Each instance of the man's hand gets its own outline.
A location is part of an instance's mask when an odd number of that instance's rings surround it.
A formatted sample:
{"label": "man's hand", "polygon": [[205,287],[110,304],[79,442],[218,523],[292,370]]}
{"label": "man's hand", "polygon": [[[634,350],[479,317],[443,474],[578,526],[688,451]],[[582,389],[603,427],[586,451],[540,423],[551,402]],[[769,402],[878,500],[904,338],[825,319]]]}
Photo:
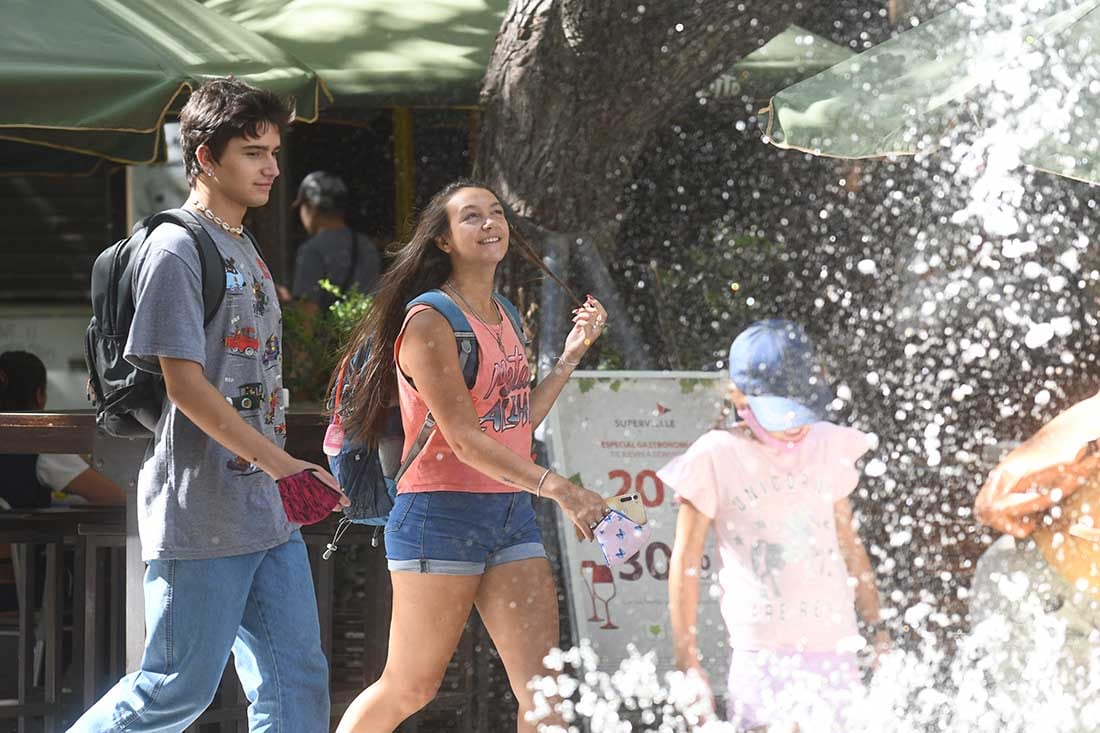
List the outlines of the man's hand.
{"label": "man's hand", "polygon": [[295,458],[285,453],[286,458],[275,462],[268,473],[276,480],[308,470],[329,487],[338,493],[340,497],[338,505],[333,510],[334,512],[350,506],[350,500],[343,491],[338,482],[330,473],[319,465]]}
{"label": "man's hand", "polygon": [[1086,455],[1084,450],[1073,463],[1054,462],[1043,444],[1031,439],[1012,451],[991,473],[976,500],[974,508],[976,518],[986,525],[1020,539],[1028,537],[1037,528],[1039,516],[1079,488],[1087,477],[1100,470],[1100,455]]}

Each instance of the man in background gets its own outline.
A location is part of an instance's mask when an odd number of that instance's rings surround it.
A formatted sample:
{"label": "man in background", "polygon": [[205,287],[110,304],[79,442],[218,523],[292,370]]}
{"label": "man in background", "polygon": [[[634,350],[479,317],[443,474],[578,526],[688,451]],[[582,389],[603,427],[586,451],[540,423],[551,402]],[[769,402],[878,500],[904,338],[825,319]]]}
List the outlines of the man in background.
{"label": "man in background", "polygon": [[327,308],[334,300],[333,296],[320,288],[319,281],[325,278],[345,292],[354,286],[364,293],[372,293],[377,283],[381,268],[380,256],[374,243],[364,235],[354,232],[347,223],[348,188],[338,176],[322,171],[314,171],[306,176],[301,183],[293,206],[297,208],[302,224],[309,236],[300,246],[297,252],[292,284],[288,293],[284,287],[280,289],[283,300],[299,299],[307,303],[307,308],[315,313]]}

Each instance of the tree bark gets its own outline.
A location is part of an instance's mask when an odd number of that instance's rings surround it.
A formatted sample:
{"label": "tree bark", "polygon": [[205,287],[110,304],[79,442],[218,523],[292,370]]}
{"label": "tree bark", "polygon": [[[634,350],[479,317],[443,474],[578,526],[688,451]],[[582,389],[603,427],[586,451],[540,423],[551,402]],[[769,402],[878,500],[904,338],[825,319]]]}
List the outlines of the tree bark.
{"label": "tree bark", "polygon": [[[566,295],[555,282],[548,280],[543,283],[539,311],[539,341],[537,353],[537,373],[540,380],[548,375],[561,353],[562,346],[568,333],[569,320],[562,315],[569,310]],[[545,233],[541,238],[541,247],[544,265],[562,279],[567,281],[568,275],[571,249],[568,235],[557,233]]]}
{"label": "tree bark", "polygon": [[781,31],[792,19],[798,4],[760,0],[598,0],[512,0],[489,63],[481,95],[484,112],[478,161],[480,177],[499,189],[519,213],[548,229],[559,231],[590,231],[602,229],[615,214],[615,201],[641,149],[656,128],[674,117],[718,74]]}
{"label": "tree bark", "polygon": [[[592,286],[610,305],[611,336],[617,340],[629,368],[645,368],[653,366],[638,330],[622,306],[601,253],[592,242],[613,243],[619,227],[617,199],[632,176],[637,157],[656,129],[672,121],[716,75],[781,31],[803,7],[803,3],[750,0],[512,0],[492,53],[481,94],[483,113],[476,176],[494,188],[522,216],[549,232],[573,233],[574,261],[583,261]],[[555,285],[545,282],[543,308],[557,308],[561,298]],[[574,244],[578,238],[587,243],[583,257]]]}

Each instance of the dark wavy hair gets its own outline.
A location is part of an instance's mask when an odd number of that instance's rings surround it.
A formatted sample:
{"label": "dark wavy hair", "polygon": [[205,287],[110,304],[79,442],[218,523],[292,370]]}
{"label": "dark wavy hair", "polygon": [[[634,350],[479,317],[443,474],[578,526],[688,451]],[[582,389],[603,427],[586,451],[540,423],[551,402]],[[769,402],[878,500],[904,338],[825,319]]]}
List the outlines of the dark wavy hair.
{"label": "dark wavy hair", "polygon": [[254,87],[233,76],[209,79],[192,93],[179,114],[182,156],[189,185],[193,185],[200,171],[196,150],[205,143],[216,161],[220,157],[232,138],[258,138],[269,124],[284,133],[294,118],[293,105],[269,91]]}
{"label": "dark wavy hair", "polygon": [[[420,213],[410,241],[398,245],[393,263],[382,277],[369,311],[355,329],[339,363],[346,365],[365,343],[370,345],[366,363],[356,374],[345,373],[346,385],[350,388],[340,409],[342,419],[349,437],[370,446],[376,446],[385,429],[388,409],[394,404],[398,390],[394,349],[395,343],[404,322],[407,303],[425,292],[441,287],[452,273],[450,257],[437,246],[437,240],[450,230],[446,205],[459,190],[470,188],[484,189],[494,194],[505,209],[505,219],[508,225],[510,246],[518,246],[519,251],[556,282],[579,304],[580,300],[545,264],[516,226],[514,213],[491,188],[473,180],[459,179],[449,184],[433,196]],[[334,373],[327,393],[332,394],[336,377]]]}
{"label": "dark wavy hair", "polygon": [[43,362],[34,354],[24,351],[10,351],[0,354],[0,411],[30,411],[38,409],[38,394],[47,386],[47,373]]}

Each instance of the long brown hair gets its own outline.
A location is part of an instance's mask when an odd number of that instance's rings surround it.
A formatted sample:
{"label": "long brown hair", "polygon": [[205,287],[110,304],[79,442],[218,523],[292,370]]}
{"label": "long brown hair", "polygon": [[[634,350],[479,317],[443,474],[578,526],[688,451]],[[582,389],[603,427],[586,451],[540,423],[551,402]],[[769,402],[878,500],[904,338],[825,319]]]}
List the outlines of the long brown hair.
{"label": "long brown hair", "polygon": [[[404,322],[407,303],[425,292],[441,287],[452,273],[450,257],[437,246],[437,239],[449,231],[449,219],[446,207],[452,197],[460,190],[468,188],[485,189],[494,194],[504,209],[509,231],[509,242],[556,282],[578,305],[580,301],[568,286],[543,264],[542,260],[516,226],[514,213],[491,188],[475,181],[460,179],[449,184],[433,196],[421,212],[409,242],[398,246],[392,265],[382,276],[371,307],[354,331],[339,363],[347,365],[362,346],[369,344],[366,362],[354,375],[349,368],[345,374],[345,383],[350,389],[340,407],[341,417],[349,438],[375,448],[385,428],[388,410],[393,404],[398,390],[394,347]],[[329,391],[332,395],[339,366],[330,383]]]}

